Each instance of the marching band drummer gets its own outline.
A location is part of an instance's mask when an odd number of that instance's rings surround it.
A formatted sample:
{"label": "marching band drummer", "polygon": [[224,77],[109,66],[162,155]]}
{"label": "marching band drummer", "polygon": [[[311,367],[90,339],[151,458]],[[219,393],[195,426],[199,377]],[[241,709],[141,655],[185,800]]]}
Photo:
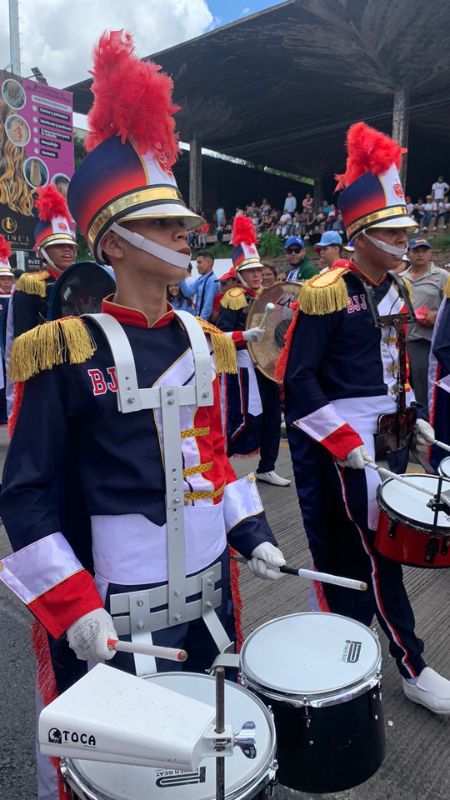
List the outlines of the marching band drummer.
{"label": "marching band drummer", "polygon": [[251,455],[260,448],[260,457],[256,479],[276,486],[289,486],[291,481],[278,475],[275,470],[275,464],[278,456],[281,424],[281,410],[279,386],[255,369],[247,349],[247,341],[259,341],[264,337],[265,329],[258,327],[245,330],[248,311],[251,303],[261,290],[263,266],[260,260],[256,245],[256,234],[253,219],[236,215],[233,227],[232,240],[234,247],[232,254],[233,267],[241,285],[230,288],[221,298],[216,325],[219,329],[230,334],[238,353],[239,374],[224,376],[222,387],[224,393],[225,423],[228,444],[227,451],[229,456],[236,455],[242,456]]}
{"label": "marching band drummer", "polygon": [[[213,326],[167,306],[166,286],[181,279],[189,266],[188,226],[198,226],[199,218],[184,205],[171,169],[178,151],[173,118],[172,81],[153,64],[136,59],[131,36],[120,31],[102,35],[94,56],[94,105],[89,115],[88,154],[72,178],[68,194],[69,206],[98,261],[113,265],[117,282],[115,295],[104,301],[103,314],[84,319],[67,317],[37,327],[15,341],[11,356],[11,371],[19,384],[14,415],[16,423],[6,463],[0,509],[14,552],[2,561],[0,579],[16,593],[49,632],[55,671],[41,649],[38,674],[44,681],[38,687],[41,703],[50,701],[48,686],[67,687],[77,676],[74,664],[63,660],[65,639],[80,662],[110,660],[115,653],[106,646],[120,624],[123,636],[188,650],[188,670],[204,671],[235,636],[227,541],[248,559],[251,570],[261,578],[277,579],[285,562],[267,523],[253,475],[237,480],[224,450],[217,371],[235,370],[235,346]],[[80,528],[66,535],[63,480],[69,468],[81,477],[79,501],[90,516],[91,532]],[[177,663],[119,652],[113,664],[138,674],[181,667]],[[39,800],[58,798],[55,773],[47,760],[40,762]],[[143,621],[135,630],[132,613],[141,613]],[[160,590],[166,586],[166,606],[161,608]],[[207,590],[211,599],[202,603]],[[94,577],[88,569],[92,559]]]}
{"label": "marching band drummer", "polygon": [[[355,251],[351,261],[337,261],[333,268],[305,283],[299,298],[299,312],[286,336],[286,347],[279,365],[278,376],[285,362],[286,422],[300,506],[316,569],[366,580],[371,590],[363,594],[323,585],[323,606],[370,625],[374,611],[390,643],[390,651],[402,676],[405,696],[439,714],[450,714],[450,682],[425,665],[422,655],[423,643],[416,637],[414,616],[403,582],[401,565],[378,555],[373,546],[379,513],[375,497],[380,476],[365,465],[375,460],[375,437],[379,415],[389,415],[395,429],[399,411],[396,399],[400,394],[408,407],[414,397],[406,382],[406,355],[399,351],[403,328],[399,320],[397,330],[391,320],[401,312],[407,299],[402,279],[387,271],[398,263],[407,246],[406,230],[417,224],[408,216],[398,171],[402,150],[392,139],[360,122],[349,129],[346,173],[340,177],[339,207]],[[417,441],[432,442],[434,435],[432,427],[422,419],[414,423]]]}

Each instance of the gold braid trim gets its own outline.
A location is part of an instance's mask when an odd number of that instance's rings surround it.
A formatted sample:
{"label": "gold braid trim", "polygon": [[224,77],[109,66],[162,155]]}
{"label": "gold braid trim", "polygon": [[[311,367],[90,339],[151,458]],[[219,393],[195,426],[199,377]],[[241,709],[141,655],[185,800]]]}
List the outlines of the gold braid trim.
{"label": "gold braid trim", "polygon": [[409,300],[413,299],[412,298],[412,289],[410,280],[404,277],[402,279],[406,289],[408,296]]}
{"label": "gold braid trim", "polygon": [[50,274],[46,271],[42,271],[37,273],[25,273],[20,276],[16,283],[15,290],[30,295],[36,295],[45,298],[46,294],[46,287],[45,283],[46,279],[50,277]]}
{"label": "gold braid trim", "polygon": [[181,439],[184,439],[192,437],[199,437],[209,435],[210,431],[210,427],[205,427],[203,428],[195,428],[183,430],[181,432]]}
{"label": "gold braid trim", "polygon": [[205,320],[198,317],[196,318],[201,326],[204,333],[210,336],[213,350],[216,369],[217,373],[237,374],[236,348],[232,339],[213,325]]}
{"label": "gold braid trim", "polygon": [[96,345],[88,329],[82,320],[76,317],[68,317],[39,325],[18,337],[14,342],[11,351],[9,374],[13,381],[23,382],[42,371],[63,363],[78,364],[83,363],[92,357],[96,349]]}
{"label": "gold braid trim", "polygon": [[450,299],[450,275],[449,278],[448,278],[443,291],[444,291],[444,295],[445,297]]}
{"label": "gold braid trim", "polygon": [[245,291],[242,287],[234,287],[225,292],[225,293],[221,299],[220,305],[226,309],[230,309],[235,311],[247,307],[248,303],[247,302]]}
{"label": "gold braid trim", "polygon": [[205,473],[213,468],[213,462],[207,462],[207,463],[189,467],[183,470],[183,476],[188,477],[192,475]]}
{"label": "gold braid trim", "polygon": [[219,495],[223,494],[225,487],[225,482],[220,488],[214,491],[205,491],[185,492],[184,497],[187,502],[199,499],[216,499]]}
{"label": "gold braid trim", "polygon": [[315,276],[306,281],[300,292],[299,299],[299,309],[304,313],[312,315],[323,315],[345,309],[348,304],[348,294],[346,285],[342,277],[348,272],[348,268],[336,268]]}

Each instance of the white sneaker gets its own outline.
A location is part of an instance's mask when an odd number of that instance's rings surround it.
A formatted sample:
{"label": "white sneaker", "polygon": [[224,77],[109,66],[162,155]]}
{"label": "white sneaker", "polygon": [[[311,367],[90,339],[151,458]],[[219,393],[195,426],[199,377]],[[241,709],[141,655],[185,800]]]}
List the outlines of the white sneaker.
{"label": "white sneaker", "polygon": [[291,481],[280,476],[274,471],[270,471],[265,473],[257,473],[256,476],[258,480],[268,483],[275,486],[279,486],[286,487],[290,485]]}
{"label": "white sneaker", "polygon": [[407,680],[403,679],[403,688],[405,696],[413,702],[423,705],[431,711],[438,714],[450,714],[450,681],[445,678],[431,668],[425,667],[417,678],[415,684],[410,684]]}

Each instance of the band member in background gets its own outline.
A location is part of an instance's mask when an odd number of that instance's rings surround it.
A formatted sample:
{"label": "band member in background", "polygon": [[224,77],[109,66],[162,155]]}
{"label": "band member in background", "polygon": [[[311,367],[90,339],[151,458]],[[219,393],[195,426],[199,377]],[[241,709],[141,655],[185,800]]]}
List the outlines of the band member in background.
{"label": "band member in background", "polygon": [[[373,543],[379,515],[375,494],[381,477],[365,464],[375,461],[375,440],[379,415],[396,431],[400,413],[409,420],[419,443],[430,443],[434,438],[433,428],[421,418],[414,424],[415,411],[408,411],[415,396],[407,385],[404,333],[405,306],[408,296],[401,278],[387,271],[400,260],[407,246],[406,230],[417,225],[408,215],[398,173],[402,149],[390,138],[360,122],[349,128],[347,168],[337,187],[343,190],[338,200],[348,235],[355,248],[352,260],[334,263],[334,268],[307,281],[300,294],[298,314],[286,336],[287,345],[279,364],[278,376],[285,366],[286,421],[300,507],[316,569],[366,580],[370,588],[366,594],[323,586],[324,607],[370,625],[374,612],[390,643],[390,649],[402,676],[405,696],[437,713],[450,714],[450,682],[425,665],[422,642],[416,637],[414,615],[403,582],[401,565],[377,554]],[[410,441],[409,429],[399,447]]]}
{"label": "band member in background", "polygon": [[[116,638],[113,599],[130,604],[129,594],[139,589],[149,600],[149,620],[145,640],[188,649],[190,671],[204,671],[235,635],[227,541],[248,559],[250,569],[261,578],[278,579],[284,560],[266,520],[253,475],[237,480],[224,449],[218,381],[214,372],[236,369],[234,344],[217,329],[167,305],[166,286],[183,278],[190,262],[188,228],[200,220],[182,201],[171,169],[179,149],[173,121],[172,81],[153,64],[135,58],[132,37],[120,31],[102,35],[94,57],[94,104],[89,116],[88,154],[71,179],[68,195],[70,209],[100,264],[107,258],[116,272],[116,293],[104,301],[103,314],[84,319],[67,317],[41,325],[16,340],[11,353],[11,372],[20,387],[13,416],[15,427],[6,463],[0,509],[14,552],[3,560],[0,579],[17,594],[49,633],[52,663],[42,626],[34,636],[39,664],[37,697],[41,704],[81,675],[77,665],[111,659],[116,654],[106,646],[108,638]],[[181,667],[179,663],[119,653],[112,663],[139,674]],[[202,574],[214,572],[215,639],[204,621],[201,604],[189,605],[191,597],[202,596]],[[71,471],[81,477],[77,505],[85,508],[91,520],[91,531],[71,526],[73,506],[67,507]],[[58,798],[57,778],[48,758],[39,761],[39,800]],[[154,597],[154,586],[167,586],[167,604]],[[156,603],[159,608],[155,625],[151,611]],[[134,637],[131,624],[124,638]],[[181,602],[179,614],[170,609]]]}
{"label": "band member in background", "polygon": [[15,277],[12,271],[9,260],[11,253],[11,246],[0,234],[0,350],[1,354],[0,373],[0,424],[7,424],[6,387],[6,371],[5,367],[6,355],[5,351],[6,333],[6,323],[8,307],[12,290],[15,283]]}
{"label": "band member in background", "polygon": [[[433,426],[437,440],[450,446],[450,277],[447,282],[444,288],[444,297],[438,312],[433,331],[429,364],[428,381],[428,399],[430,414],[430,421]],[[436,470],[442,460],[450,454],[433,444],[430,453],[430,464]]]}
{"label": "band member in background", "polygon": [[47,320],[47,302],[50,290],[54,282],[75,260],[77,249],[75,233],[71,227],[72,223],[68,210],[66,200],[52,183],[38,190],[35,205],[39,215],[39,221],[35,230],[35,243],[34,248],[46,268],[39,272],[25,273],[19,278],[16,285],[12,304],[13,334],[14,338]]}
{"label": "band member in background", "polygon": [[278,475],[275,470],[280,441],[281,413],[279,386],[255,369],[247,348],[247,341],[261,341],[266,331],[258,327],[245,330],[249,306],[261,289],[263,267],[256,246],[256,233],[252,219],[238,215],[234,221],[232,237],[234,248],[232,254],[233,265],[241,285],[230,289],[222,296],[217,323],[218,328],[230,334],[238,352],[238,375],[227,375],[222,385],[225,396],[224,402],[228,445],[228,455],[251,455],[260,450],[260,459],[257,472],[257,479],[277,486],[289,486],[291,481]]}

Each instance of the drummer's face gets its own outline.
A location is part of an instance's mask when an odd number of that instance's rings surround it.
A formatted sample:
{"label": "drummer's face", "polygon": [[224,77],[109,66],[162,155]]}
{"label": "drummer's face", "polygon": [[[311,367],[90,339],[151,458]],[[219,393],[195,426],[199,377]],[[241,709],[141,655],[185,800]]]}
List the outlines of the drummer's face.
{"label": "drummer's face", "polygon": [[260,289],[262,282],[262,268],[253,268],[244,270],[242,276],[245,283],[250,289],[255,290]]}
{"label": "drummer's face", "polygon": [[75,260],[77,249],[76,245],[68,244],[55,244],[47,247],[46,250],[53,263],[58,270],[63,271],[73,264]]}

